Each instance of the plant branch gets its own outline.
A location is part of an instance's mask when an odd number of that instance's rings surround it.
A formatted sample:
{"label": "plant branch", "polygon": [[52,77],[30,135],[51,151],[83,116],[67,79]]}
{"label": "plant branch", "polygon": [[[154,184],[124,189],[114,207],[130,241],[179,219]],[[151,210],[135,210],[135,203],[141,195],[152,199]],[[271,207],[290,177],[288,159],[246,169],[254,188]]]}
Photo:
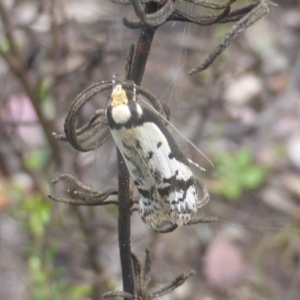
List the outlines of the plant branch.
{"label": "plant branch", "polygon": [[60,153],[58,144],[52,135],[52,129],[54,126],[47,120],[45,118],[41,110],[39,105],[40,101],[36,95],[34,86],[29,77],[22,55],[14,37],[12,30],[12,26],[10,23],[7,12],[1,0],[0,1],[0,14],[5,32],[5,34],[10,46],[10,52],[5,52],[0,49],[0,54],[9,66],[12,71],[15,75],[20,81],[27,95],[30,100],[39,120],[45,134],[47,141],[49,145],[52,150],[52,153],[57,164],[60,165],[61,161]]}
{"label": "plant branch", "polygon": [[[119,246],[122,272],[123,286],[124,293],[134,294],[134,277],[131,256],[131,237],[130,239],[131,231],[130,222],[132,201],[130,195],[131,188],[130,183],[130,175],[122,156],[117,148],[118,170],[118,185],[119,196],[118,200],[119,204],[118,229]],[[131,66],[126,68],[128,71],[126,79],[133,81],[137,85],[141,84],[148,56],[151,46],[155,31],[155,28],[147,27],[141,29],[140,34],[135,53],[133,53],[133,46],[131,49],[129,61],[128,65],[131,64]],[[145,5],[145,13],[155,13],[158,8],[158,4],[150,3]]]}

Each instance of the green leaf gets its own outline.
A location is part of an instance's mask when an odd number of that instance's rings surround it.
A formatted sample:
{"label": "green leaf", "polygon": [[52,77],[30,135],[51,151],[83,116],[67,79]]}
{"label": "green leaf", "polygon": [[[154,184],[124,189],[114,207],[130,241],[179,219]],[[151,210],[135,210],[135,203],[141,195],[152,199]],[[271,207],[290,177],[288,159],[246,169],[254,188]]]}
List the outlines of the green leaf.
{"label": "green leaf", "polygon": [[26,167],[33,171],[42,168],[42,166],[46,164],[50,157],[50,151],[47,149],[36,149],[26,154],[25,159],[25,163]]}
{"label": "green leaf", "polygon": [[251,154],[249,150],[245,149],[241,149],[236,156],[236,161],[237,167],[241,170],[245,169],[246,168],[250,165],[252,164],[252,159],[253,159]]}
{"label": "green leaf", "polygon": [[4,39],[1,39],[0,44],[0,50],[5,53],[9,52],[10,48],[10,44],[8,40],[6,38],[2,38]]}
{"label": "green leaf", "polygon": [[266,172],[262,167],[254,166],[250,168],[243,174],[242,180],[243,178],[243,186],[246,188],[251,189],[255,189],[259,187],[262,183],[264,179]]}
{"label": "green leaf", "polygon": [[216,167],[214,173],[215,180],[219,183],[215,186],[219,187],[218,193],[226,198],[230,200],[234,200],[241,196],[244,190],[252,189],[251,190],[259,188],[265,179],[267,175],[267,169],[263,166],[255,165],[251,152],[247,149],[241,148],[236,154],[222,153],[216,160]]}
{"label": "green leaf", "polygon": [[37,95],[39,99],[43,100],[47,97],[48,97],[50,93],[49,92],[49,85],[46,80],[44,80],[44,79],[40,81],[37,86]]}
{"label": "green leaf", "polygon": [[233,200],[241,196],[242,190],[239,184],[235,183],[231,183],[233,184],[229,184],[223,191],[223,194],[227,199],[232,200]]}
{"label": "green leaf", "polygon": [[39,195],[33,195],[32,197],[26,198],[23,202],[23,208],[28,214],[28,218],[27,222],[29,230],[32,234],[36,237],[43,235],[45,226],[48,222],[50,218],[51,212],[51,206],[50,202],[45,201],[45,199]]}
{"label": "green leaf", "polygon": [[90,296],[92,292],[92,287],[87,285],[83,285],[83,284],[81,285],[77,285],[72,288],[70,293],[72,297],[80,297],[78,298],[86,297]]}

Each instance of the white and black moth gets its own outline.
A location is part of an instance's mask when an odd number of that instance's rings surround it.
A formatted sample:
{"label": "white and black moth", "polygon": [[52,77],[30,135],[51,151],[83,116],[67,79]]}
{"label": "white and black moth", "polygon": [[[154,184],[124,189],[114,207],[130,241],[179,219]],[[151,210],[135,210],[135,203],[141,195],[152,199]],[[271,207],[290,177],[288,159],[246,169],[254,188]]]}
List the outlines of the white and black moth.
{"label": "white and black moth", "polygon": [[123,157],[134,183],[138,190],[140,195],[139,208],[141,218],[148,225],[156,230],[161,223],[165,222],[182,226],[193,220],[199,208],[209,200],[209,195],[205,186],[197,182],[194,178],[188,161],[180,151],[173,138],[157,114],[151,110],[141,106],[136,101],[128,101],[126,93],[121,84],[117,84],[113,90],[111,97],[111,102],[106,111],[106,115],[109,127],[113,138]]}

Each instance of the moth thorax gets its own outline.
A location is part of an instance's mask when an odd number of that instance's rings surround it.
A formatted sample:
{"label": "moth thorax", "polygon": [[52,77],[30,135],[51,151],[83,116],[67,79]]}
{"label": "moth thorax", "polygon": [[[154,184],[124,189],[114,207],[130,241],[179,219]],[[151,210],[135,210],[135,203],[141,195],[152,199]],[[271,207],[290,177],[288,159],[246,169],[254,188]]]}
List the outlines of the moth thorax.
{"label": "moth thorax", "polygon": [[123,89],[121,84],[118,84],[114,89],[111,95],[111,106],[116,106],[124,104],[128,104],[128,99],[126,93],[127,92]]}

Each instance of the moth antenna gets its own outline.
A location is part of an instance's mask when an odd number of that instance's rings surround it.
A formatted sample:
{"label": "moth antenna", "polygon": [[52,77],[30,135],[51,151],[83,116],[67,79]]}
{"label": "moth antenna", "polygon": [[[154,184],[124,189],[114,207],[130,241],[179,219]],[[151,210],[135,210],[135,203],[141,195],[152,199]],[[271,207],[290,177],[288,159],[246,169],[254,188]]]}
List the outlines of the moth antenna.
{"label": "moth antenna", "polygon": [[136,94],[136,85],[133,81],[133,100],[135,103],[137,99]]}
{"label": "moth antenna", "polygon": [[202,167],[201,166],[190,159],[187,159],[189,162],[190,163],[197,167],[199,169],[204,172],[206,171],[206,169]]}
{"label": "moth antenna", "polygon": [[120,75],[116,73],[114,74],[113,75],[112,81],[113,87],[114,90],[116,83],[116,78]]}
{"label": "moth antenna", "polygon": [[186,141],[199,153],[207,160],[212,167],[214,167],[214,165],[210,159],[192,142],[183,135],[170,121],[157,111],[146,101],[142,98],[140,99],[154,112],[158,115],[165,121],[166,121],[168,125],[170,125],[181,137]]}

